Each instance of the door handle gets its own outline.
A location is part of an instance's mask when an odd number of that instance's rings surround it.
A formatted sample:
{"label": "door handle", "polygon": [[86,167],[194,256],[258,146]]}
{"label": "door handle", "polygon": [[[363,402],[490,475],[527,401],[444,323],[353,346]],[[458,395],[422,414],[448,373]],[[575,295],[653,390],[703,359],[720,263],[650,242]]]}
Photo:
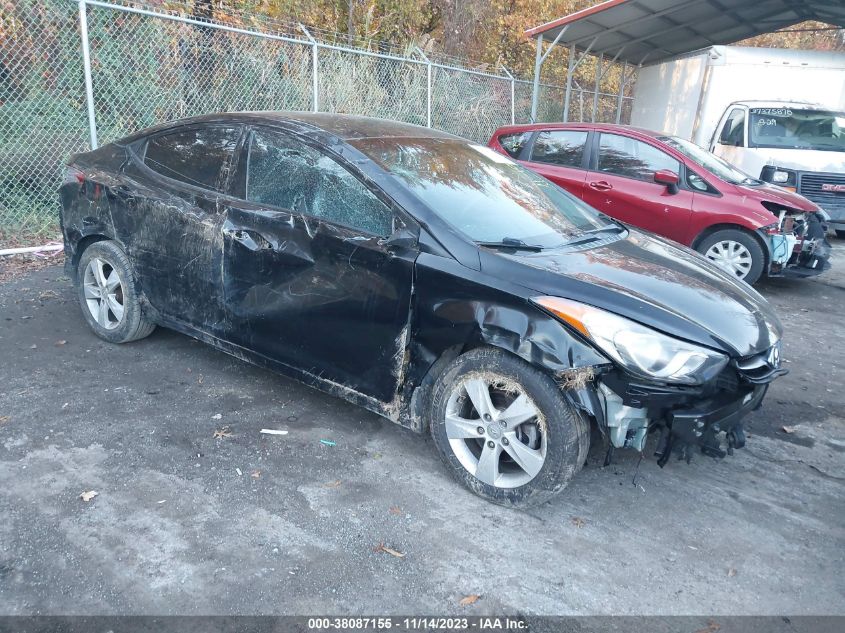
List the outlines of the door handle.
{"label": "door handle", "polygon": [[593,189],[599,191],[605,191],[613,189],[612,185],[606,181],[593,181],[595,182],[590,182],[588,186]]}

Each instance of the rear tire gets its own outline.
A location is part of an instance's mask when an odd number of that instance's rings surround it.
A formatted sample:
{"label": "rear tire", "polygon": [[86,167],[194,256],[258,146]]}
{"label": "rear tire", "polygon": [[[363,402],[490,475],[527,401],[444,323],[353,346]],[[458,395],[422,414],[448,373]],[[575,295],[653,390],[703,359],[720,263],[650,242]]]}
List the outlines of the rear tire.
{"label": "rear tire", "polygon": [[106,240],[93,243],[87,247],[80,257],[77,267],[77,292],[84,318],[97,336],[113,343],[124,343],[145,338],[155,329],[156,325],[143,314],[140,295],[130,263],[122,248],[114,241]]}
{"label": "rear tire", "polygon": [[435,382],[432,397],[430,429],[442,459],[456,479],[478,495],[496,504],[514,507],[524,507],[545,502],[563,490],[573,476],[583,467],[588,453],[590,440],[589,423],[568,401],[552,377],[515,356],[496,348],[479,348],[463,354],[449,364]]}
{"label": "rear tire", "polygon": [[696,250],[723,270],[735,278],[742,280],[749,284],[753,284],[763,275],[765,264],[765,255],[762,248],[756,238],[748,232],[736,229],[723,229],[715,232],[708,236],[698,244]]}

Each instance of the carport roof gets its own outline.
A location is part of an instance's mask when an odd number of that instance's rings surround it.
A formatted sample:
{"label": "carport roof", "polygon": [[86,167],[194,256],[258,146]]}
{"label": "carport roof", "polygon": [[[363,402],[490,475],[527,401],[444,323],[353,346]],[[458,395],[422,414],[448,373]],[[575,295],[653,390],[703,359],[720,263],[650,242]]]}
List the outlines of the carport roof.
{"label": "carport roof", "polygon": [[608,0],[597,5],[571,14],[526,31],[526,36],[535,37],[542,34],[545,41],[556,40],[560,45],[573,46],[580,50],[634,64],[652,64],[715,45],[730,44],[747,38],[781,29],[809,20],[819,21],[845,28],[845,2],[825,0]]}

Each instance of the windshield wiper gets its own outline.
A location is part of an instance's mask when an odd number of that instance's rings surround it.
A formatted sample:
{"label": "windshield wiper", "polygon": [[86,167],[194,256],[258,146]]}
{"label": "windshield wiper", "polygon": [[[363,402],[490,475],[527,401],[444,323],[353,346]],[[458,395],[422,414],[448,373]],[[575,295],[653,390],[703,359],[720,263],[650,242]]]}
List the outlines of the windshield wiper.
{"label": "windshield wiper", "polygon": [[626,230],[624,226],[618,223],[614,223],[602,227],[583,232],[580,236],[571,240],[566,242],[563,246],[573,246],[599,240],[600,239],[597,234],[605,232],[613,232],[620,233]]}
{"label": "windshield wiper", "polygon": [[517,238],[505,237],[497,242],[493,241],[489,242],[475,242],[480,246],[492,248],[506,248],[522,250],[534,252],[539,252],[543,250],[543,246],[528,244]]}

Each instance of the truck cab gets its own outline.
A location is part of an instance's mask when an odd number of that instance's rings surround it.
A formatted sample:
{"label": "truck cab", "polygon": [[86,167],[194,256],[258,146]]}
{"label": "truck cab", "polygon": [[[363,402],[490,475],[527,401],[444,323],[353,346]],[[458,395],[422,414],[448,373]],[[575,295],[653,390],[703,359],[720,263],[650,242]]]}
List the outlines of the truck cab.
{"label": "truck cab", "polygon": [[709,150],[751,176],[801,194],[822,208],[830,218],[830,224],[839,237],[845,237],[845,112],[830,109],[815,103],[791,101],[737,101],[728,105],[721,117],[710,142]]}

